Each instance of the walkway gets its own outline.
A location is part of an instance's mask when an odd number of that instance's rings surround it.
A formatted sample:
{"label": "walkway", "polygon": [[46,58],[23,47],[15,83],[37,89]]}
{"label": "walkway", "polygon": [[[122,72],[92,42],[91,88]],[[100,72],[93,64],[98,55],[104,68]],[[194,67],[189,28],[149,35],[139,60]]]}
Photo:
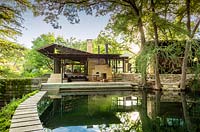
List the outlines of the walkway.
{"label": "walkway", "polygon": [[39,92],[33,96],[32,96],[20,104],[16,110],[12,118],[10,130],[10,132],[29,132],[29,131],[33,132],[37,131],[38,132],[44,132],[43,129],[41,122],[39,118],[37,108],[37,104],[40,100],[46,93],[46,91],[41,91]]}

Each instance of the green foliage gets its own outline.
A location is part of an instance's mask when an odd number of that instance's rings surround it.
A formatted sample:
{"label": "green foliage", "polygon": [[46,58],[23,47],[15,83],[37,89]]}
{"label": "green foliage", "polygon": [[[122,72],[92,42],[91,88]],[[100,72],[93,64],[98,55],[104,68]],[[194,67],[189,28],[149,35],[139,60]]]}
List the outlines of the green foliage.
{"label": "green foliage", "polygon": [[24,73],[23,71],[22,76],[30,77],[34,77],[42,75],[46,73],[48,73],[52,71],[53,69],[53,61],[47,57],[43,55],[38,52],[37,53],[37,49],[42,47],[46,45],[49,45],[56,42],[56,38],[54,34],[53,33],[49,33],[47,34],[43,34],[37,38],[33,41],[32,40],[33,45],[31,50],[29,50],[26,54],[24,66]]}
{"label": "green foliage", "polygon": [[63,37],[57,37],[56,39],[56,43],[61,45],[65,45],[64,46],[80,50],[85,51],[87,50],[87,42],[85,41],[77,40],[77,39],[72,37],[68,39],[64,39]]}
{"label": "green foliage", "polygon": [[24,51],[27,49],[25,48],[24,47],[19,45],[19,44],[14,43],[0,38],[0,53],[1,57],[0,60],[0,64],[3,64],[8,62],[13,61],[22,56],[23,56],[23,51]]}
{"label": "green foliage", "polygon": [[115,14],[113,14],[106,28],[108,30],[112,29],[110,30],[114,31],[112,33],[117,36],[122,34],[125,35],[127,35],[125,36],[130,38],[128,39],[134,39],[133,36],[136,37],[138,34],[139,33],[134,31],[137,31],[137,27],[138,19],[136,16],[134,18],[132,13],[131,10],[124,10],[119,13]]}
{"label": "green foliage", "polygon": [[[154,64],[150,62],[152,62],[154,58],[153,54],[156,52],[158,52],[159,60],[159,67],[160,73],[170,73],[172,74],[181,72],[182,59],[184,55],[184,48],[186,41],[176,41],[170,40],[172,41],[160,41],[159,46],[156,50],[153,43],[155,42],[151,41],[147,42],[145,47],[143,51],[137,56],[136,60],[137,72],[141,72],[143,70],[149,66],[147,65]],[[194,40],[190,43],[192,43],[189,54],[188,58],[188,64],[189,70],[188,68],[188,73],[192,73],[198,75],[200,70],[198,70],[200,69],[196,66],[199,65],[200,51],[200,47],[199,43],[200,43],[198,40]],[[194,61],[194,58],[196,58],[196,61]]]}
{"label": "green foliage", "polygon": [[61,28],[60,24],[59,26],[57,19],[58,20],[60,16],[61,15],[65,16],[70,23],[75,24],[73,23],[77,23],[80,21],[79,16],[79,12],[85,12],[85,14],[90,15],[96,14],[96,16],[105,15],[111,12],[111,13],[115,11],[118,12],[119,12],[120,8],[120,6],[128,5],[130,9],[130,5],[126,4],[130,2],[118,1],[119,0],[96,1],[84,0],[76,1],[65,1],[59,0],[55,2],[56,1],[37,0],[37,3],[35,3],[36,10],[35,14],[38,15],[42,15],[45,17],[44,21],[51,24],[55,28]]}
{"label": "green foliage", "polygon": [[44,97],[38,102],[37,106],[38,114],[40,117],[45,111],[53,102],[53,100],[48,97]]}
{"label": "green foliage", "polygon": [[35,77],[40,76],[44,74],[49,73],[52,71],[53,64],[53,60],[50,59],[43,55],[39,53],[34,49],[30,50],[25,54],[27,54],[25,58],[24,69],[23,74],[22,72],[22,76],[27,77]]}
{"label": "green foliage", "polygon": [[0,66],[0,78],[16,78],[20,77],[20,74],[19,73],[12,70],[10,70],[12,69],[8,67],[4,65],[5,66]]}
{"label": "green foliage", "polygon": [[[37,3],[35,3],[36,11],[36,15],[41,15],[45,17],[44,21],[48,22],[46,23],[51,23],[54,28],[61,28],[58,21],[61,15],[65,16],[70,23],[77,23],[80,21],[79,16],[79,12],[83,13],[84,11],[86,15],[91,15],[95,14],[97,16],[103,16],[108,14],[111,15],[110,23],[107,29],[112,29],[114,36],[122,35],[122,36],[126,34],[125,38],[131,40],[136,40],[138,43],[138,28],[142,28],[143,30],[143,24],[142,20],[144,15],[148,16],[149,8],[147,7],[148,5],[148,1],[146,0],[143,1],[139,0],[132,1],[118,0],[96,1],[92,0],[92,1],[88,0],[72,1],[64,1],[59,0],[55,2],[56,1],[37,0]],[[139,32],[144,36],[140,38],[143,44],[143,39],[145,42],[145,34],[140,30]],[[149,21],[148,19],[145,20]]]}
{"label": "green foliage", "polygon": [[147,67],[151,64],[152,64],[153,56],[154,58],[154,53],[156,52],[154,48],[154,45],[150,44],[152,45],[146,46],[145,47],[136,58],[136,62],[135,60],[136,66],[136,72],[143,73],[145,70],[146,72]]}
{"label": "green foliage", "polygon": [[30,4],[29,0],[12,0],[6,1],[8,0],[2,0],[0,3],[0,34],[0,38],[11,37],[21,34],[21,30],[19,30],[23,27],[22,24],[23,19],[22,17],[22,13],[26,11],[26,10],[31,8],[31,2]]}
{"label": "green foliage", "polygon": [[9,132],[9,129],[11,124],[11,120],[16,108],[18,107],[18,105],[24,101],[31,96],[32,96],[38,92],[39,91],[35,91],[33,92],[28,94],[24,96],[21,99],[17,99],[12,101],[7,105],[0,110],[0,131],[3,132]]}
{"label": "green foliage", "polygon": [[23,62],[25,52],[27,49],[20,45],[6,40],[0,38],[0,77],[19,77],[20,71],[22,68],[22,60]]}
{"label": "green foliage", "polygon": [[115,38],[108,36],[104,34],[100,34],[97,39],[93,40],[93,53],[98,53],[98,46],[100,46],[100,54],[104,54],[106,53],[105,50],[105,44],[108,44],[108,53],[111,54],[120,54],[124,52],[122,51],[127,49],[126,48],[123,44],[119,43],[115,40]]}

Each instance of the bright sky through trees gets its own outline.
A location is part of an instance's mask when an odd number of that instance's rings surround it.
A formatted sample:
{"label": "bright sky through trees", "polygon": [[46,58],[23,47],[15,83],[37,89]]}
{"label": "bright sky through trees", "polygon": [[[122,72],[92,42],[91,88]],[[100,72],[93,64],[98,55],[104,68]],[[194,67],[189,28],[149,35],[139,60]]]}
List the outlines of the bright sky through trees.
{"label": "bright sky through trees", "polygon": [[30,12],[26,12],[23,16],[25,20],[24,23],[25,28],[23,29],[22,30],[22,36],[18,36],[17,38],[17,42],[25,46],[26,47],[31,48],[33,40],[42,34],[48,34],[46,33],[50,32],[54,33],[57,36],[62,36],[67,39],[67,38],[74,37],[81,40],[92,39],[96,38],[100,32],[102,30],[103,30],[107,23],[108,23],[109,17],[108,15],[99,17],[91,16],[83,14],[80,14],[80,18],[81,20],[79,24],[70,24],[68,20],[67,19],[63,17],[59,20],[60,24],[63,27],[60,29],[54,29],[51,25],[44,22],[42,17],[33,17],[32,13]]}

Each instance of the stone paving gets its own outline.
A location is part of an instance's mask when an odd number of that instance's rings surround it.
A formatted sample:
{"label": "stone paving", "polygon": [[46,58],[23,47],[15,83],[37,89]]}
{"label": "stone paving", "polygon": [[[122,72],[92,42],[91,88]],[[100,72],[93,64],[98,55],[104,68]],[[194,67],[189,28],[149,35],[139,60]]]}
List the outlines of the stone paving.
{"label": "stone paving", "polygon": [[10,132],[44,132],[41,121],[40,120],[38,114],[37,108],[37,104],[40,100],[46,93],[46,91],[41,91],[39,92],[33,96],[32,96],[20,104],[16,110],[12,118],[10,129]]}

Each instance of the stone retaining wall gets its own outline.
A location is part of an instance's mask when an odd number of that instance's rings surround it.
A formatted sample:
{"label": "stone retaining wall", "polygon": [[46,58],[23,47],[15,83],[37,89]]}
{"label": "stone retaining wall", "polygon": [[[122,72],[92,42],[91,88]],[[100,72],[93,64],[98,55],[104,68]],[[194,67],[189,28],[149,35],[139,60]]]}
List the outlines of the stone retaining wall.
{"label": "stone retaining wall", "polygon": [[[181,74],[160,74],[160,78],[162,83],[176,83],[180,81],[181,79]],[[123,73],[122,75],[122,79],[125,81],[131,81],[136,83],[140,83],[141,81],[141,74],[137,73]],[[153,74],[149,74],[148,76],[147,74],[147,80],[149,81],[153,81],[155,78]],[[187,79],[194,78],[195,75],[193,74],[187,74]]]}
{"label": "stone retaining wall", "polygon": [[[176,91],[180,91],[180,86],[181,74],[160,74],[160,78],[162,86],[162,90]],[[132,81],[130,82],[141,84],[141,74],[135,73],[125,73],[120,76],[122,76],[122,80],[125,81]],[[154,87],[154,84],[155,78],[153,74],[149,74],[148,76],[147,74],[147,81],[152,82],[152,86]],[[196,75],[192,74],[187,74],[187,79],[195,78],[193,77]]]}

